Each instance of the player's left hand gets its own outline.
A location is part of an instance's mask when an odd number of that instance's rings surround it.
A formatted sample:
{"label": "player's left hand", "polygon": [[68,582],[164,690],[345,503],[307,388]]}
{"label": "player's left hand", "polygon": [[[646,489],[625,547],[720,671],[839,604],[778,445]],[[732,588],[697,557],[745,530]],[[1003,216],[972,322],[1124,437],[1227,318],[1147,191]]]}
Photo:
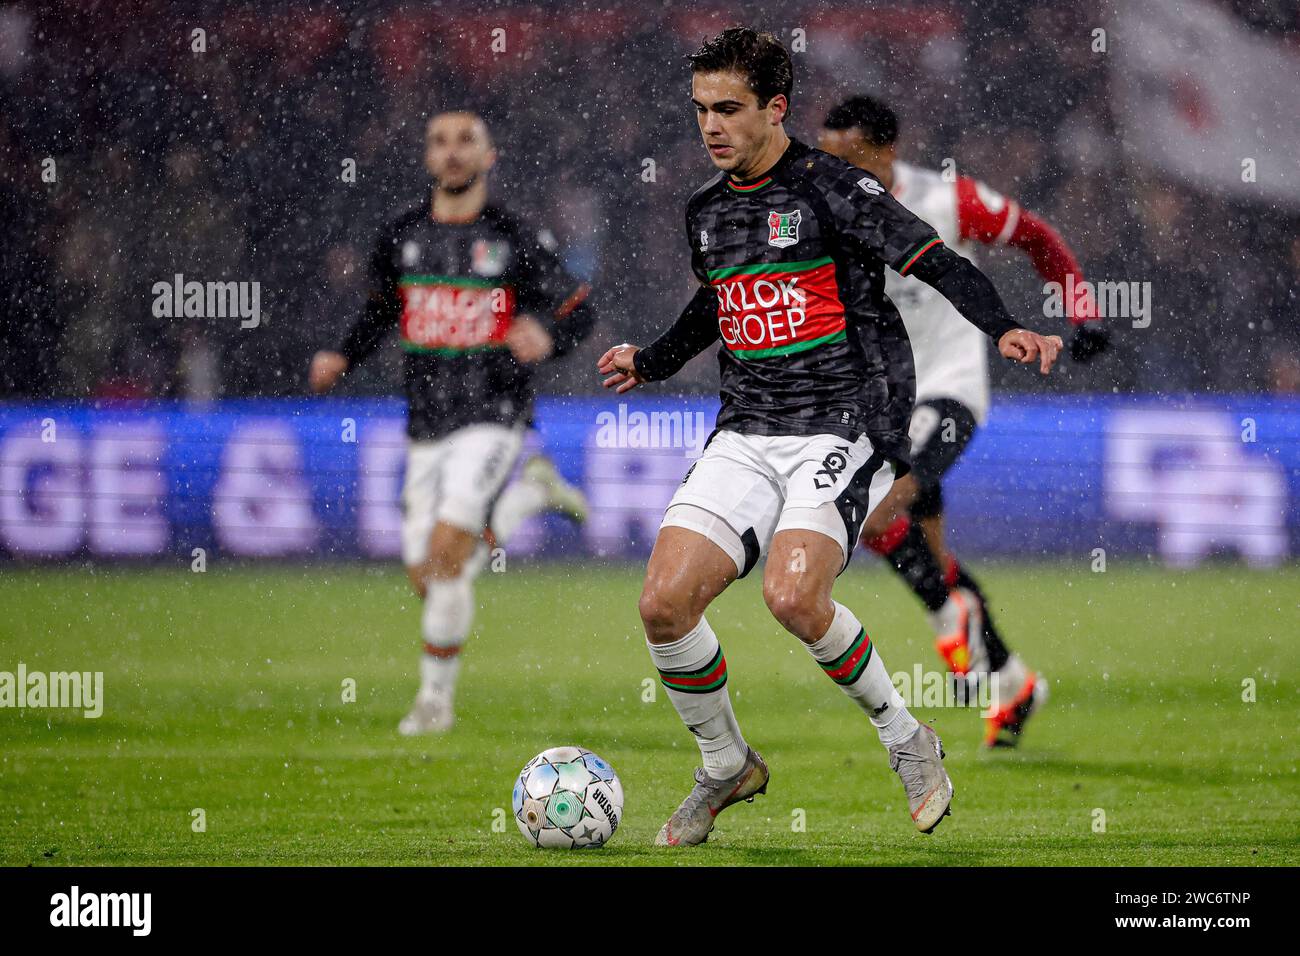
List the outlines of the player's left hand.
{"label": "player's left hand", "polygon": [[634,357],[640,347],[624,343],[607,350],[597,362],[598,372],[608,376],[601,384],[606,388],[615,388],[617,394],[621,394],[635,387],[643,381],[636,371]]}
{"label": "player's left hand", "polygon": [[505,342],[515,359],[522,364],[535,364],[545,360],[552,354],[554,346],[552,336],[542,324],[535,319],[525,316],[518,316],[513,322],[505,337]]}
{"label": "player's left hand", "polygon": [[1049,373],[1063,346],[1063,341],[1059,335],[1043,336],[1026,329],[1017,329],[1005,333],[999,341],[998,346],[1001,356],[1027,365],[1038,359],[1041,373],[1045,375]]}

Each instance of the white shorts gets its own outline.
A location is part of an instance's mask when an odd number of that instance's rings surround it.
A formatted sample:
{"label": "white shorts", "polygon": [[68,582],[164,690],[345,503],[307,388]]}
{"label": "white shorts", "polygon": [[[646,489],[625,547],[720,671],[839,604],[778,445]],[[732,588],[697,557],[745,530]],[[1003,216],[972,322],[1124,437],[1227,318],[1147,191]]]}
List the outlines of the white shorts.
{"label": "white shorts", "polygon": [[522,447],[523,429],[486,423],[467,426],[434,441],[413,441],[409,444],[403,490],[402,555],[405,566],[415,566],[427,559],[431,533],[437,523],[446,522],[478,536],[487,526],[492,507],[510,475]]}
{"label": "white shorts", "polygon": [[865,518],[884,499],[894,480],[894,465],[874,449],[865,435],[855,443],[829,433],[810,436],[757,436],[722,430],[714,434],[700,458],[691,466],[666,511],[661,527],[683,527],[703,534],[734,558],[740,578],[746,576],[767,550],[776,531],[802,528],[824,534],[839,543],[845,558],[840,572],[847,566]]}

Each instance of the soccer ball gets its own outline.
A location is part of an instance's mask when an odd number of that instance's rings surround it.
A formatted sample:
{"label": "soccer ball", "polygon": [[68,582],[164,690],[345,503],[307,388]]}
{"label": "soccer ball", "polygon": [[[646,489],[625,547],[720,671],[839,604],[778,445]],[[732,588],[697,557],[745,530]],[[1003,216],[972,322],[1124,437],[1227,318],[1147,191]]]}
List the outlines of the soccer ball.
{"label": "soccer ball", "polygon": [[619,823],[623,808],[622,786],[613,768],[596,754],[583,748],[567,746],[548,749],[528,762],[517,777],[512,794],[512,807],[520,831],[529,842],[538,847],[571,849],[601,846],[612,836]]}

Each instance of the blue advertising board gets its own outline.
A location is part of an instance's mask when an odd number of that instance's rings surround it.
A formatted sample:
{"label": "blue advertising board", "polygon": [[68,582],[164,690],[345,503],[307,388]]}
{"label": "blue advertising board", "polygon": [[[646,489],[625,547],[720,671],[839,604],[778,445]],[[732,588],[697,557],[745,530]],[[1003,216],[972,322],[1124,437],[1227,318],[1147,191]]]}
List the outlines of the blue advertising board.
{"label": "blue advertising board", "polygon": [[[242,557],[396,558],[399,550],[400,496],[406,443],[403,405],[398,399],[240,400],[201,406],[172,403],[104,405],[47,403],[0,405],[0,560],[179,558],[195,552]],[[1300,401],[1259,397],[1172,399],[1103,396],[1045,400],[998,397],[988,422],[950,474],[944,491],[952,543],[964,553],[1022,557],[1082,557],[1101,547],[1109,557],[1154,557],[1185,566],[1222,552],[1263,567],[1287,559],[1300,547],[1300,520],[1292,504],[1300,494]],[[525,523],[508,547],[516,555],[639,558],[647,554],[666,503],[712,429],[717,406],[714,400],[635,393],[625,397],[541,398],[526,449],[545,451],[590,497],[593,516],[581,530],[550,516]]]}

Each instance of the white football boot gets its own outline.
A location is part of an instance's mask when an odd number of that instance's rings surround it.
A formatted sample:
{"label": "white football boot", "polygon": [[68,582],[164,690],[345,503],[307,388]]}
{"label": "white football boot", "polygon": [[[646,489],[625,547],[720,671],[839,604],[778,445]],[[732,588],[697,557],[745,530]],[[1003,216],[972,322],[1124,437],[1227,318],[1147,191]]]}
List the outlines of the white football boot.
{"label": "white football boot", "polygon": [[566,516],[581,525],[586,522],[589,510],[586,498],[582,491],[564,479],[548,457],[535,453],[524,463],[521,473],[522,480],[534,483],[542,488],[546,495],[547,509]]}
{"label": "white football boot", "polygon": [[929,724],[922,723],[910,738],[888,748],[891,768],[899,775],[908,798],[910,814],[917,830],[926,834],[931,833],[948,813],[955,790],[943,766],[944,753],[940,738]]}
{"label": "white football boot", "polygon": [[655,839],[655,845],[673,847],[698,845],[704,843],[713,829],[717,815],[723,810],[739,801],[752,802],[757,795],[766,793],[770,775],[766,764],[761,756],[750,747],[741,769],[731,777],[721,780],[711,778],[703,768],[697,768],[694,775],[695,785],[682,803],[660,830]]}
{"label": "white football boot", "polygon": [[454,713],[450,697],[443,695],[431,694],[421,691],[417,696],[410,712],[399,722],[398,731],[402,736],[413,736],[446,732],[454,725]]}

